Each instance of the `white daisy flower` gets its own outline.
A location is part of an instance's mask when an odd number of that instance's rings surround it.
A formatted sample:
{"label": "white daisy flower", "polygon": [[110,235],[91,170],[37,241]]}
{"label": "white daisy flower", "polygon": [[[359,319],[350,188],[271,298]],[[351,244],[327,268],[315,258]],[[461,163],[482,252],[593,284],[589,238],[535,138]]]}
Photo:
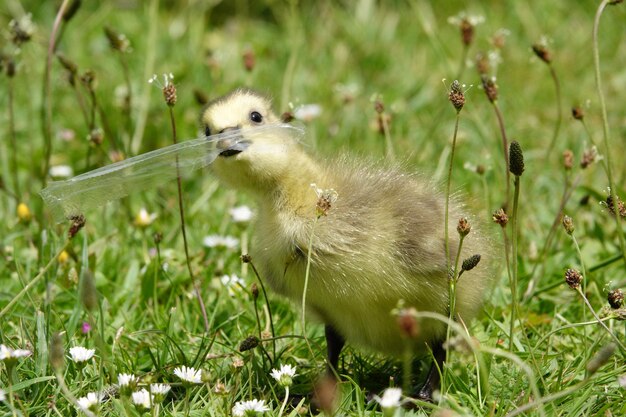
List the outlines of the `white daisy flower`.
{"label": "white daisy flower", "polygon": [[203,242],[204,246],[212,248],[215,247],[224,247],[230,249],[236,248],[239,244],[239,240],[236,238],[231,236],[209,235],[204,238]]}
{"label": "white daisy flower", "polygon": [[296,375],[296,368],[290,365],[283,365],[278,369],[273,369],[270,374],[281,386],[286,387],[291,385],[293,377]]}
{"label": "white daisy flower", "polygon": [[79,408],[82,410],[90,411],[94,411],[102,399],[102,395],[94,392],[89,392],[86,397],[82,397],[77,400]]}
{"label": "white daisy flower", "polygon": [[8,347],[1,343],[0,348],[0,360],[5,361],[18,359],[30,356],[32,353],[31,351],[24,349],[12,349]]}
{"label": "white daisy flower", "polygon": [[164,395],[168,393],[169,392],[171,388],[168,384],[163,384],[160,383],[156,384],[151,384],[150,386],[150,390],[152,394],[160,394]]}
{"label": "white daisy flower", "polygon": [[167,394],[170,390],[171,389],[170,385],[166,384],[162,384],[158,383],[160,384],[151,384],[150,387],[150,392],[152,393],[154,402],[160,402],[164,400]]}
{"label": "white daisy flower", "polygon": [[6,400],[6,396],[4,391],[1,388],[0,391],[0,402],[2,402]]}
{"label": "white daisy flower", "polygon": [[145,389],[141,389],[140,391],[134,392],[132,394],[132,401],[135,406],[142,408],[149,409],[151,406],[151,396],[149,392]]}
{"label": "white daisy flower", "polygon": [[73,176],[73,170],[70,166],[66,165],[58,165],[50,167],[49,171],[49,175],[54,178],[68,178]]}
{"label": "white daisy flower", "polygon": [[294,113],[294,117],[299,120],[306,122],[311,121],[320,116],[322,112],[322,107],[318,104],[304,104],[295,109]]}
{"label": "white daisy flower", "polygon": [[131,374],[121,373],[123,374],[118,374],[118,384],[120,389],[120,393],[126,396],[131,395],[137,386],[138,379],[135,375]]}
{"label": "white daisy flower", "polygon": [[243,223],[248,222],[251,220],[253,213],[251,209],[245,205],[235,207],[229,210],[229,212],[234,222],[239,223]]}
{"label": "white daisy flower", "polygon": [[202,383],[201,375],[201,371],[191,367],[181,366],[183,367],[178,367],[174,369],[174,373],[177,377],[186,382],[198,384]]}
{"label": "white daisy flower", "polygon": [[626,374],[624,375],[623,375],[618,378],[618,382],[621,387],[625,389],[626,389]]}
{"label": "white daisy flower", "polygon": [[128,374],[122,373],[123,374],[118,374],[118,383],[120,387],[128,386],[137,382],[137,377],[132,374]]}
{"label": "white daisy flower", "polygon": [[76,346],[69,349],[70,354],[73,361],[77,363],[84,362],[88,361],[88,360],[92,359],[95,353],[95,349],[88,349],[80,346]]}
{"label": "white daisy flower", "polygon": [[383,410],[390,409],[395,409],[401,406],[402,389],[398,388],[387,388],[383,393],[382,398],[374,395],[374,398],[380,405]]}
{"label": "white daisy flower", "polygon": [[266,405],[264,400],[258,400],[254,399],[254,400],[238,402],[235,405],[232,410],[232,415],[235,417],[256,416],[270,410]]}

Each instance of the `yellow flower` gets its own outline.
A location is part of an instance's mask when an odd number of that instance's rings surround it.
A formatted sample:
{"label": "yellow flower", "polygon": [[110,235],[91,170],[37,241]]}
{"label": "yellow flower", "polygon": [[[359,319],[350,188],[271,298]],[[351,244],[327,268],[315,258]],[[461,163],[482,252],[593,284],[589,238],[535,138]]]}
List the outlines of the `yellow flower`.
{"label": "yellow flower", "polygon": [[69,254],[64,250],[59,254],[57,259],[60,264],[64,264],[68,261],[69,257]]}
{"label": "yellow flower", "polygon": [[28,206],[24,203],[20,203],[17,207],[17,215],[20,221],[25,223],[29,222],[32,218],[32,214]]}
{"label": "yellow flower", "polygon": [[148,213],[148,211],[144,208],[142,208],[136,216],[134,222],[134,224],[138,227],[144,228],[147,227],[152,224],[157,217],[157,213]]}

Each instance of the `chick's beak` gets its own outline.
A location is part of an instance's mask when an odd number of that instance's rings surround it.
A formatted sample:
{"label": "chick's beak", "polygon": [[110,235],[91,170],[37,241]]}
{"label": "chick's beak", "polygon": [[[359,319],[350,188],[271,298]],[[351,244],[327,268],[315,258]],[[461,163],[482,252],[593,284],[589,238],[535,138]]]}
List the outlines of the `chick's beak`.
{"label": "chick's beak", "polygon": [[246,149],[250,145],[249,141],[243,139],[242,135],[236,133],[241,132],[238,126],[234,127],[230,127],[222,129],[219,133],[221,134],[228,133],[232,133],[228,137],[218,140],[217,145],[218,150],[221,150],[218,156],[225,157],[229,157],[240,153]]}

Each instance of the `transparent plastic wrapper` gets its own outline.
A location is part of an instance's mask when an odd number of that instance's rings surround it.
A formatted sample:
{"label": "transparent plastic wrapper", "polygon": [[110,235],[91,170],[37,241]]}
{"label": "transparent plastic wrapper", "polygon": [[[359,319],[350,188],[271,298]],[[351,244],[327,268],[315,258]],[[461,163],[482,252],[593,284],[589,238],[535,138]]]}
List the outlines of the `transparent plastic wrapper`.
{"label": "transparent plastic wrapper", "polygon": [[297,140],[303,135],[304,129],[287,124],[273,124],[240,130],[234,130],[219,134],[185,141],[146,153],[81,174],[68,180],[52,182],[39,193],[50,210],[55,222],[61,222],[65,219],[82,214],[88,209],[105,205],[107,203],[147,189],[169,180],[175,179],[177,175],[184,176],[209,165],[223,152],[229,149],[237,149],[237,144],[243,141],[253,141],[255,136],[268,134],[285,136],[285,140]]}

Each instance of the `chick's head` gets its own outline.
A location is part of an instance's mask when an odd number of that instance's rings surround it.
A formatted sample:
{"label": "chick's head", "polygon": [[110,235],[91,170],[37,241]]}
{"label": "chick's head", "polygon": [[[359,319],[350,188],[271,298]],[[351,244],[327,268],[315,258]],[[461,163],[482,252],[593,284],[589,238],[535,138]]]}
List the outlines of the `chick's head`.
{"label": "chick's head", "polygon": [[[268,192],[289,172],[294,163],[292,150],[297,146],[296,141],[279,128],[279,118],[272,112],[270,100],[254,91],[239,89],[210,103],[201,113],[201,122],[207,136],[222,133],[231,133],[226,137],[217,140],[216,145],[220,153],[211,166],[213,173],[222,181],[233,187],[254,192]],[[254,129],[268,125],[278,126],[276,128]]]}

